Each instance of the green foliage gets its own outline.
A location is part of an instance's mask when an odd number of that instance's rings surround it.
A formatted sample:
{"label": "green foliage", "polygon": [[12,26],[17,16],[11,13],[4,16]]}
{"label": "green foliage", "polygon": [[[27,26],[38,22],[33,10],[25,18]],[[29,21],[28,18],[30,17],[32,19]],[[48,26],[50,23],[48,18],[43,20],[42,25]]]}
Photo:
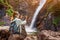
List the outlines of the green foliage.
{"label": "green foliage", "polygon": [[0,0],[0,3],[4,3],[4,0]]}
{"label": "green foliage", "polygon": [[6,6],[7,7],[6,12],[9,16],[12,16],[13,12],[13,8],[12,7],[8,2],[8,0],[0,0],[0,3]]}
{"label": "green foliage", "polygon": [[60,17],[56,17],[53,21],[53,24],[58,25],[59,21],[60,21]]}
{"label": "green foliage", "polygon": [[51,11],[53,16],[54,14],[55,19],[54,17],[53,24],[57,25],[59,23],[60,19],[60,3],[58,3],[54,5],[50,5],[47,10],[48,13],[51,13]]}
{"label": "green foliage", "polygon": [[[13,15],[13,8],[8,2],[8,0],[0,0],[0,4],[1,4],[6,7],[7,7],[6,10],[5,10],[8,15],[11,16]],[[5,22],[0,22],[0,26],[5,24]]]}
{"label": "green foliage", "polygon": [[10,7],[10,9],[7,9],[6,12],[9,16],[12,16],[13,15],[13,11]]}
{"label": "green foliage", "polygon": [[0,26],[5,24],[5,22],[0,22]]}
{"label": "green foliage", "polygon": [[11,5],[7,3],[9,2],[6,1],[6,5],[8,5],[8,10],[7,8],[6,13],[10,16],[14,15],[13,14],[13,9]]}

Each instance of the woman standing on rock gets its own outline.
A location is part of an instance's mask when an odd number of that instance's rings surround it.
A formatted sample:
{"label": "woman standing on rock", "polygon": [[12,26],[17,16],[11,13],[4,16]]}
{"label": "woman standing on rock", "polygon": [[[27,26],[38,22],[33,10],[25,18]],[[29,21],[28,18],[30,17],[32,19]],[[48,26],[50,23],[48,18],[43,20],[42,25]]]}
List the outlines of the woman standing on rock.
{"label": "woman standing on rock", "polygon": [[[12,31],[13,34],[20,34],[21,39],[24,39],[26,37],[27,34],[26,34],[25,27],[21,25],[25,25],[26,24],[26,20],[23,21],[23,20],[21,20],[19,17],[20,17],[20,14],[18,12],[14,12],[13,16],[14,16],[14,19],[11,21],[11,27],[10,27],[10,31]],[[22,30],[24,30],[23,32]],[[25,36],[25,37],[24,36]],[[24,38],[23,38],[24,37]]]}

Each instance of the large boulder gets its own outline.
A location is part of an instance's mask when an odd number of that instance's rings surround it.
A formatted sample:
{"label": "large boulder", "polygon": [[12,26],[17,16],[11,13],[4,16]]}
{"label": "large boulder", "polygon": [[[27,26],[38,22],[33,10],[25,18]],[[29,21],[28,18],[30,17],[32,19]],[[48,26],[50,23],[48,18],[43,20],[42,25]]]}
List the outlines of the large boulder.
{"label": "large boulder", "polygon": [[60,32],[56,32],[49,30],[41,30],[43,31],[39,32],[38,36],[38,40],[60,40]]}
{"label": "large boulder", "polygon": [[9,36],[10,36],[10,32],[7,30],[0,30],[0,40],[8,40]]}

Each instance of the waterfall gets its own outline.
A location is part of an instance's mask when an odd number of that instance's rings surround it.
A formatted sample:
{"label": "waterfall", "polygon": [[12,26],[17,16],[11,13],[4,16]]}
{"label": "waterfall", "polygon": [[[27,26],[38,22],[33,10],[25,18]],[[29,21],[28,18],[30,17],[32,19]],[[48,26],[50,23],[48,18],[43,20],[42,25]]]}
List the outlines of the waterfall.
{"label": "waterfall", "polygon": [[46,2],[46,0],[40,0],[39,6],[37,8],[34,14],[30,27],[28,27],[27,32],[28,30],[32,32],[36,30],[32,29],[35,22],[37,16],[40,11]]}
{"label": "waterfall", "polygon": [[31,29],[33,26],[35,21],[38,14],[46,2],[46,0],[41,0],[38,7],[37,8],[34,14],[30,27]]}

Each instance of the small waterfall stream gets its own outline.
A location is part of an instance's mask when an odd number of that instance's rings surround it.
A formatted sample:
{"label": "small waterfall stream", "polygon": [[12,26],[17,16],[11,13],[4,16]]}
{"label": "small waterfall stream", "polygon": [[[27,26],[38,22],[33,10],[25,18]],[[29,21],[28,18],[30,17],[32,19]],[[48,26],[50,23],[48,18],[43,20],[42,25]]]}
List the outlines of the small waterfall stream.
{"label": "small waterfall stream", "polygon": [[32,29],[34,25],[36,18],[38,14],[46,2],[46,0],[40,0],[39,6],[37,8],[33,16],[33,17],[30,27],[26,28],[26,31],[29,32],[35,32],[35,29]]}

